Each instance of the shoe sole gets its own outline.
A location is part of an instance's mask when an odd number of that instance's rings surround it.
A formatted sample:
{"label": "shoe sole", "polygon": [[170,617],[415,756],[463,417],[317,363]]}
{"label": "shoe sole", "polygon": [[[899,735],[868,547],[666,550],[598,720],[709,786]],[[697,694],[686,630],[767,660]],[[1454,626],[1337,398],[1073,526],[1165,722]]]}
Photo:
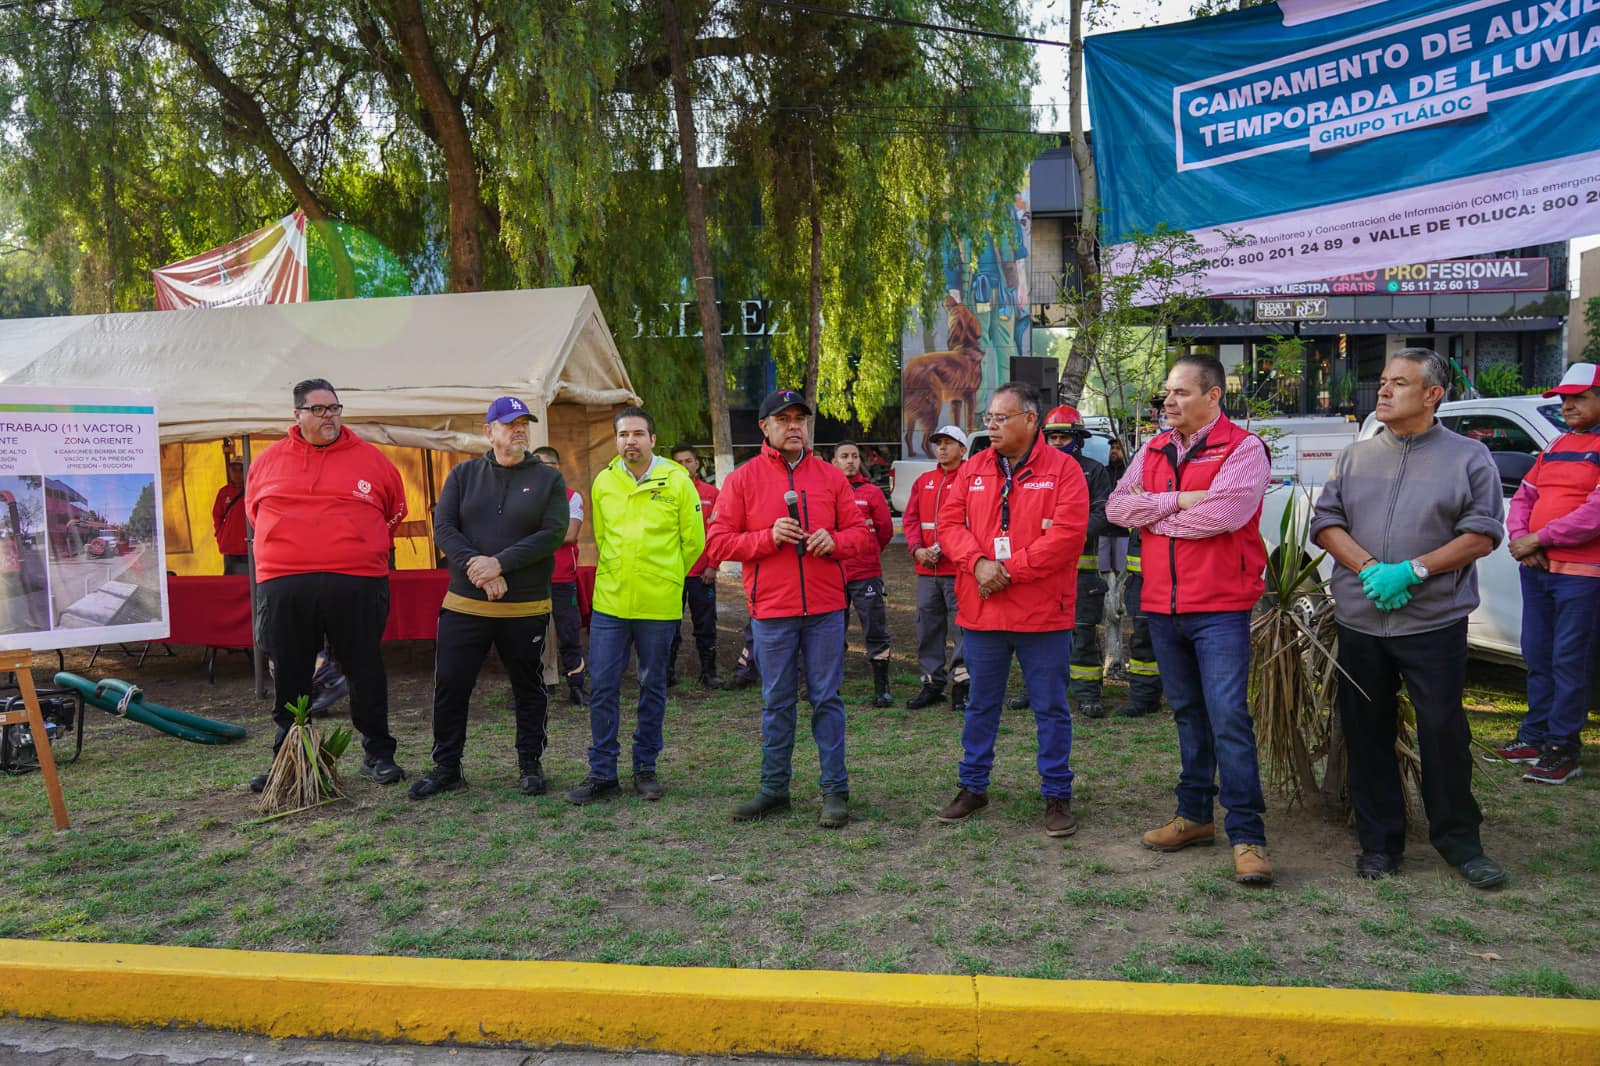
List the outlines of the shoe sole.
{"label": "shoe sole", "polygon": [[444,792],[457,791],[467,787],[464,779],[451,784],[445,785],[420,794],[414,791],[408,790],[408,796],[413,800],[419,801]]}
{"label": "shoe sole", "polygon": [[1544,776],[1538,776],[1532,773],[1526,773],[1522,775],[1522,780],[1551,785],[1559,786],[1573,779],[1581,776],[1581,768],[1576,768],[1559,778]]}
{"label": "shoe sole", "polygon": [[1483,761],[1490,763],[1507,763],[1517,765],[1536,765],[1539,760],[1539,755],[1523,758],[1509,758],[1496,753],[1487,753],[1480,756]]}
{"label": "shoe sole", "polygon": [[1244,885],[1270,885],[1273,880],[1273,876],[1269,874],[1236,874],[1234,877],[1235,882]]}
{"label": "shoe sole", "polygon": [[396,775],[388,776],[382,776],[375,773],[371,773],[363,769],[358,773],[361,778],[377,784],[386,786],[395,784],[405,779],[405,774],[403,770]]}
{"label": "shoe sole", "polygon": [[946,816],[942,814],[935,814],[935,820],[942,824],[955,825],[968,820],[980,814],[989,808],[983,806],[960,816]]}
{"label": "shoe sole", "polygon": [[663,790],[658,789],[647,791],[639,789],[636,785],[634,790],[636,795],[642,800],[648,802],[655,802],[661,800],[664,794]]}
{"label": "shoe sole", "polygon": [[1195,846],[1207,847],[1214,846],[1215,841],[1214,837],[1193,840],[1173,845],[1163,845],[1155,844],[1141,838],[1141,843],[1146,849],[1164,853],[1171,853]]}
{"label": "shoe sole", "polygon": [[781,806],[772,807],[753,814],[743,814],[735,812],[732,816],[732,820],[739,823],[751,823],[758,822],[775,815],[787,813],[791,810],[791,805],[785,804]]}
{"label": "shoe sole", "polygon": [[1046,835],[1051,838],[1063,838],[1073,836],[1077,831],[1078,827],[1075,825],[1066,829],[1054,830],[1046,829]]}
{"label": "shoe sole", "polygon": [[1508,880],[1508,876],[1503,874],[1498,877],[1487,880],[1474,882],[1468,879],[1467,884],[1471,887],[1478,890],[1487,890],[1499,888],[1505,885]]}
{"label": "shoe sole", "polygon": [[582,798],[575,798],[569,794],[564,798],[571,804],[580,806],[589,805],[599,802],[606,802],[618,796],[620,789],[614,789],[607,792]]}
{"label": "shoe sole", "polygon": [[848,816],[842,819],[833,819],[825,817],[819,818],[818,826],[823,828],[836,829],[843,828],[848,824],[849,820]]}

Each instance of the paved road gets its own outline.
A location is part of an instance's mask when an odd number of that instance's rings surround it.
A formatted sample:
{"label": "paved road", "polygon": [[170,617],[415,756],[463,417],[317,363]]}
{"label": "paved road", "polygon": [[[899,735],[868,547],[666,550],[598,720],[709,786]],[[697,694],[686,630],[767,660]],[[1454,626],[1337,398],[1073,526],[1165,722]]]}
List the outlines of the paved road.
{"label": "paved road", "polygon": [[579,1051],[555,1052],[495,1049],[401,1046],[331,1041],[281,1040],[227,1033],[130,1029],[27,1021],[0,1020],[0,1066],[235,1066],[503,1066],[733,1066],[824,1066],[792,1059],[746,1058],[706,1058],[656,1054],[619,1054]]}

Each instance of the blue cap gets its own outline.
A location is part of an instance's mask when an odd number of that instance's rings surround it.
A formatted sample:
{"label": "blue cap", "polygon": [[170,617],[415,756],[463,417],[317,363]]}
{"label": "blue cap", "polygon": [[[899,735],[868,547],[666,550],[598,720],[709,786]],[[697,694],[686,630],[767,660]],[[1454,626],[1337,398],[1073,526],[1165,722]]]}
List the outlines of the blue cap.
{"label": "blue cap", "polygon": [[514,397],[502,396],[494,401],[489,407],[486,416],[486,423],[498,422],[503,423],[509,423],[519,418],[525,417],[537,423],[537,418],[522,401]]}

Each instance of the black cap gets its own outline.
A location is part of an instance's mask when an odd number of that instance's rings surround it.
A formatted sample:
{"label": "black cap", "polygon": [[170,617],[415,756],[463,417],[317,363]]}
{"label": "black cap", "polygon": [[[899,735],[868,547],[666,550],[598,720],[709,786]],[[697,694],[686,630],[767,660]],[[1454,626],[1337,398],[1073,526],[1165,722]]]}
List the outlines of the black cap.
{"label": "black cap", "polygon": [[799,407],[808,417],[814,413],[801,392],[789,389],[780,389],[769,394],[762,402],[759,409],[758,420],[764,420],[776,413],[791,407]]}

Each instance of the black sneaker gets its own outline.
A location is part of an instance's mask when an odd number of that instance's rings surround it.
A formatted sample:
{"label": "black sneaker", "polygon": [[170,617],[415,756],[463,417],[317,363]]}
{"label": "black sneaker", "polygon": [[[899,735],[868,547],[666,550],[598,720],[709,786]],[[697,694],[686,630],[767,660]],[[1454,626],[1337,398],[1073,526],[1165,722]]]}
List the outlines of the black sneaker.
{"label": "black sneaker", "polygon": [[1508,878],[1503,868],[1488,856],[1480,854],[1462,863],[1458,868],[1470,886],[1477,889],[1490,889],[1497,888],[1505,884]]}
{"label": "black sneaker", "polygon": [[761,820],[767,816],[789,812],[791,805],[790,798],[786,796],[775,796],[759,791],[753,799],[742,804],[735,808],[732,817],[735,822],[752,822]]}
{"label": "black sneaker", "polygon": [[951,704],[952,710],[957,713],[966,713],[969,691],[969,682],[957,682],[952,685]]}
{"label": "black sneaker", "polygon": [[392,757],[367,757],[360,766],[360,776],[381,785],[393,784],[405,778],[405,772],[393,761]]}
{"label": "black sneaker", "polygon": [[262,773],[252,778],[248,785],[250,792],[258,794],[264,792],[269,777],[269,773]]}
{"label": "black sneaker", "polygon": [[582,681],[573,679],[569,677],[567,682],[569,691],[568,698],[568,704],[575,706],[587,705],[588,696]]}
{"label": "black sneaker", "polygon": [[1028,710],[1030,706],[1029,700],[1025,693],[1011,698],[1006,703],[1006,709],[1014,711]]}
{"label": "black sneaker", "polygon": [[436,765],[410,787],[408,794],[414,800],[420,800],[440,792],[457,790],[466,786],[466,782],[458,767],[449,767]]}
{"label": "black sneaker", "polygon": [[906,702],[906,708],[916,710],[925,708],[944,701],[944,685],[928,681],[924,681],[921,690]]}
{"label": "black sneaker", "polygon": [[1362,852],[1356,862],[1356,873],[1360,879],[1377,880],[1398,873],[1401,860],[1399,855],[1383,852]]}
{"label": "black sneaker", "polygon": [[1524,780],[1548,784],[1560,785],[1581,775],[1580,749],[1573,747],[1564,748],[1553,744],[1546,744],[1537,762],[1522,775]]}
{"label": "black sneaker", "polygon": [[1153,715],[1158,711],[1159,707],[1154,705],[1144,705],[1133,703],[1129,703],[1118,708],[1116,712],[1118,717],[1135,718]]}
{"label": "black sneaker", "polygon": [[647,801],[653,801],[660,800],[663,795],[663,789],[653,771],[644,771],[633,774],[633,780],[634,790],[639,797]]}
{"label": "black sneaker", "polygon": [[539,760],[533,760],[521,766],[519,785],[522,795],[533,796],[544,795],[547,791],[547,783]]}
{"label": "black sneaker", "polygon": [[620,787],[617,780],[604,780],[588,777],[580,785],[566,793],[565,797],[568,802],[578,805],[585,805],[612,798],[619,793]]}
{"label": "black sneaker", "polygon": [[1100,719],[1105,718],[1107,713],[1104,704],[1097,700],[1084,700],[1079,703],[1078,712],[1080,716],[1093,719]]}

